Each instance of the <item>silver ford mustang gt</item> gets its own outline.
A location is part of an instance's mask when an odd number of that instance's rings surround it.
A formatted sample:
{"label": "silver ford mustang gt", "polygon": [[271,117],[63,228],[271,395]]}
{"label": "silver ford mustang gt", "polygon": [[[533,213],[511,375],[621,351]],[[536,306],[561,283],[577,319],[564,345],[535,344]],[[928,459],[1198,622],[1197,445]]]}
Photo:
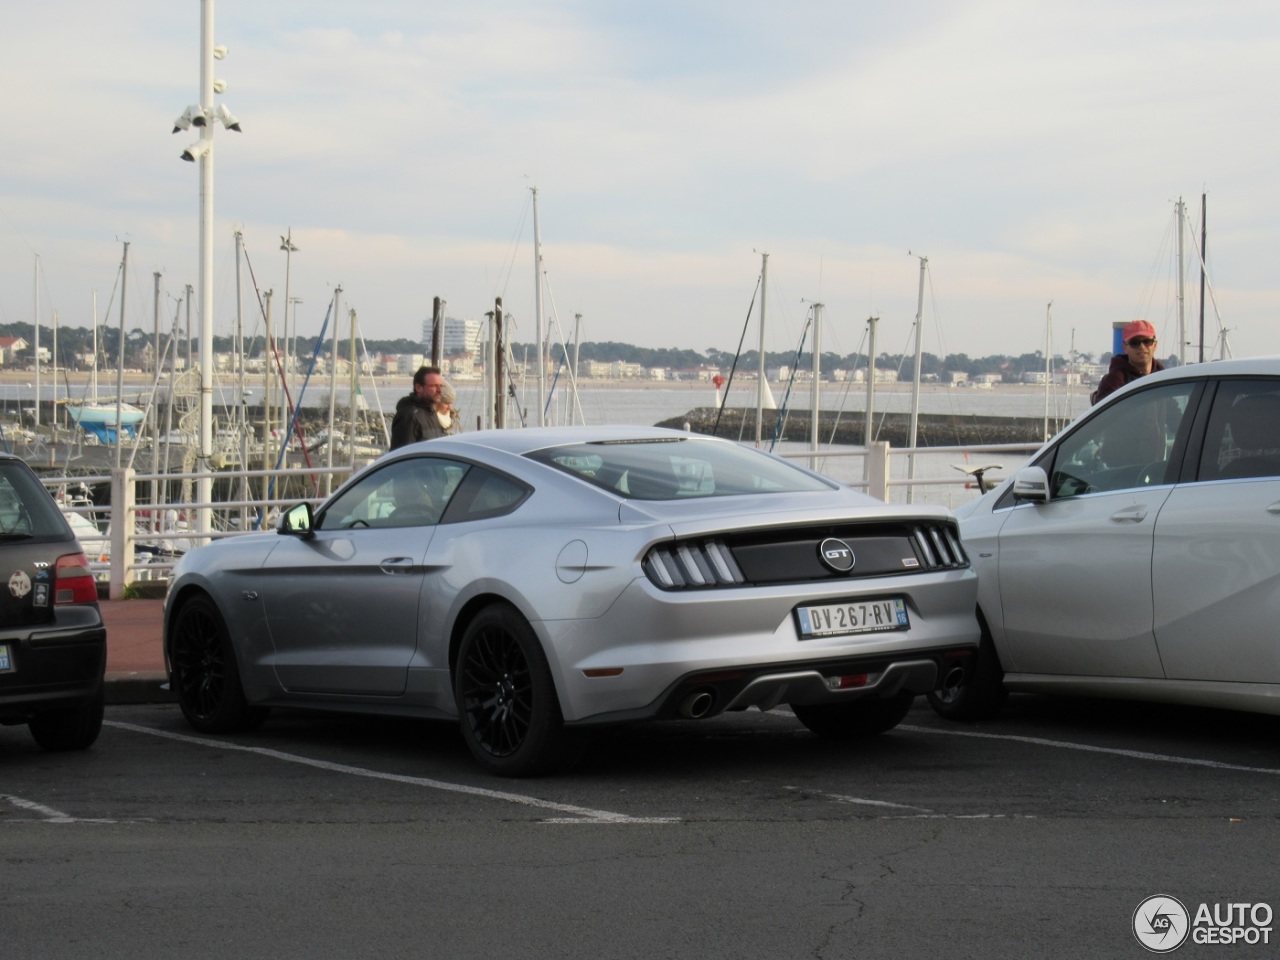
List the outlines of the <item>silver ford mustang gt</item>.
{"label": "silver ford mustang gt", "polygon": [[165,653],[172,682],[187,721],[205,733],[255,728],[273,705],[455,719],[473,755],[493,774],[521,777],[563,768],[579,756],[592,729],[655,718],[703,718],[729,711],[786,705],[817,735],[845,738],[882,732],[901,722],[916,695],[961,683],[977,652],[976,580],[949,514],[941,508],[889,506],[786,461],[722,440],[654,428],[610,427],[485,431],[433,440],[396,450],[358,474],[319,508],[302,503],[285,512],[277,532],[225,539],[187,553],[176,567],[165,608]]}

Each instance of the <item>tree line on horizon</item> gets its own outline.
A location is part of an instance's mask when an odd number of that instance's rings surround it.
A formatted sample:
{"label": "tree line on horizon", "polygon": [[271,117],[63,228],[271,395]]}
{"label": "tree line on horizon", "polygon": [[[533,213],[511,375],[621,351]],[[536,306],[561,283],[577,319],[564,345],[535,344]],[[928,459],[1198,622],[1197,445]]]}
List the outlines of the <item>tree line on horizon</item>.
{"label": "tree line on horizon", "polygon": [[[714,368],[727,376],[735,366],[735,354],[710,346],[704,352],[678,348],[648,348],[615,341],[587,341],[577,348],[578,361],[618,362],[676,371]],[[1009,381],[1021,380],[1023,374],[1041,372],[1046,368],[1042,350],[1016,356],[999,354],[974,358],[962,353],[942,357],[923,351],[920,370],[925,376],[961,372],[972,378],[995,374]],[[58,365],[74,370],[79,366],[76,358],[93,352],[93,333],[88,327],[60,327],[58,331]],[[421,342],[407,338],[367,340],[365,344],[370,355],[427,353]],[[9,366],[30,366],[34,348],[34,326],[29,323],[0,323],[0,337],[18,337],[28,342],[28,350],[10,361]],[[126,335],[125,367],[140,367],[147,347],[152,344],[153,333],[136,327]],[[119,330],[103,327],[98,330],[99,368],[115,366],[119,356]],[[876,369],[897,372],[906,379],[914,375],[914,355],[884,353],[876,357]],[[802,370],[812,369],[812,352],[766,352],[766,367],[790,366]],[[823,371],[866,369],[866,354],[841,354],[822,352]],[[749,349],[736,357],[736,371],[752,375],[758,368],[758,351]],[[537,347],[531,343],[512,343],[511,352],[518,363],[534,356]],[[298,337],[295,351],[303,357],[315,352],[316,337]],[[215,335],[213,346],[216,353],[229,353],[235,348],[233,337]],[[1078,363],[1108,363],[1111,353],[1076,354]],[[263,336],[245,339],[246,352],[252,357],[264,351]],[[41,324],[41,347],[47,349],[52,347],[52,328]],[[565,361],[564,347],[557,343],[550,347],[551,360],[558,364]],[[1066,369],[1070,359],[1060,354],[1053,355],[1054,369]],[[338,354],[345,358],[350,346],[340,340]],[[1166,366],[1177,366],[1176,354],[1162,360]],[[177,345],[180,355],[186,356],[187,346],[184,340]]]}

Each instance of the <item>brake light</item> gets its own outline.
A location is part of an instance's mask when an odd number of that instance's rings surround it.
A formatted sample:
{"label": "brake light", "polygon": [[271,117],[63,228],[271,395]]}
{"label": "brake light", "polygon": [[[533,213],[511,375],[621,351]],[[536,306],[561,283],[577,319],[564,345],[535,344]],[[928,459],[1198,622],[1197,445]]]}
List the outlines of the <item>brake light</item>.
{"label": "brake light", "polygon": [[65,604],[92,603],[97,601],[97,586],[89,567],[87,557],[82,553],[64,555],[57,559],[55,567],[54,604]]}

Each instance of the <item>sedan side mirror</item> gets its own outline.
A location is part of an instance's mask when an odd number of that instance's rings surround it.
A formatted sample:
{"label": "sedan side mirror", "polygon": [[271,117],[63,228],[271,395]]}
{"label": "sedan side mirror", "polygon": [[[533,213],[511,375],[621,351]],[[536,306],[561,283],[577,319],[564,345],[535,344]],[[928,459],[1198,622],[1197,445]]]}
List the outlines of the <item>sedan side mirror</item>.
{"label": "sedan side mirror", "polygon": [[277,533],[297,536],[305,540],[314,537],[312,505],[308,502],[302,502],[292,507],[282,515]]}
{"label": "sedan side mirror", "polygon": [[1049,485],[1047,476],[1043,468],[1036,466],[1029,466],[1021,469],[1015,473],[1013,481],[1012,492],[1015,500],[1044,503],[1049,501]]}

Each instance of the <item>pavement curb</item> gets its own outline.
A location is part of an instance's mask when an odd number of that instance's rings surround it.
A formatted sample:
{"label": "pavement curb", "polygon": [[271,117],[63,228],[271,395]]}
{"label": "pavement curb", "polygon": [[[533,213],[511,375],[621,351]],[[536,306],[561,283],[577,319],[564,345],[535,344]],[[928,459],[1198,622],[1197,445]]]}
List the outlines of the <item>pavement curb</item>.
{"label": "pavement curb", "polygon": [[133,705],[153,703],[176,703],[176,697],[169,688],[169,678],[165,673],[153,671],[130,671],[128,672],[108,672],[105,677],[104,690],[105,704],[110,705]]}

